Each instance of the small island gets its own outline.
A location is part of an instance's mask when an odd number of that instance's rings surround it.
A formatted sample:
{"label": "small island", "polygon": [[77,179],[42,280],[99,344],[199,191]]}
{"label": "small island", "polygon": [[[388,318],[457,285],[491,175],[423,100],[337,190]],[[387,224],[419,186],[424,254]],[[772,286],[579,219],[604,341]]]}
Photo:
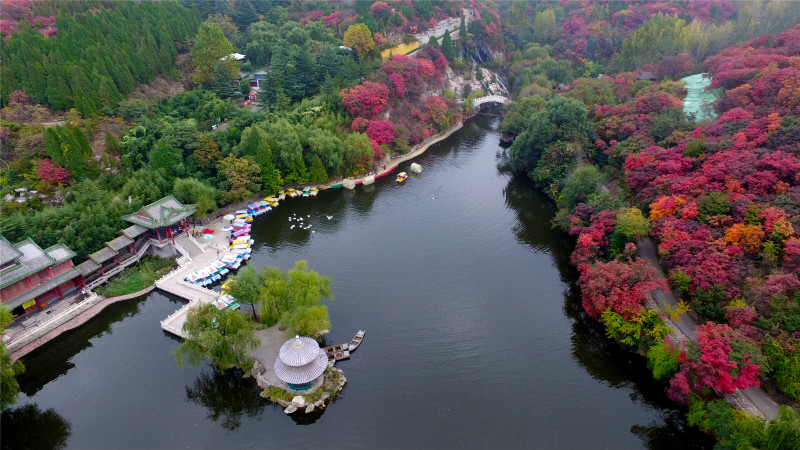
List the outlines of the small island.
{"label": "small island", "polygon": [[[330,328],[327,306],[322,303],[324,299],[334,299],[330,288],[331,278],[309,270],[307,261],[297,261],[293,269],[285,271],[273,266],[265,267],[259,274],[250,266],[243,267],[225,286],[226,293],[244,306],[241,310],[219,308],[213,304],[203,304],[191,308],[183,327],[185,339],[175,350],[175,358],[181,368],[186,360],[194,366],[207,359],[222,370],[238,367],[244,370],[244,377],[253,379],[263,391],[261,395],[283,406],[287,414],[298,412],[310,413],[323,408],[338,395],[346,382],[345,374],[333,364],[346,355],[338,346],[321,348],[318,341]],[[362,330],[354,339],[353,350],[357,347],[364,334]],[[346,353],[349,358],[350,343]]]}

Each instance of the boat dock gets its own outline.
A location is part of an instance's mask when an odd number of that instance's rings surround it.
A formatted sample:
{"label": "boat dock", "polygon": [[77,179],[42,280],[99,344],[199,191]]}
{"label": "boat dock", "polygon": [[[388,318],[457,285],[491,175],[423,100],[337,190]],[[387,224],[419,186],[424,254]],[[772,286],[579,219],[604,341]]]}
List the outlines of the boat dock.
{"label": "boat dock", "polygon": [[[171,294],[178,296],[188,301],[188,303],[160,322],[162,329],[185,339],[182,329],[189,309],[200,304],[213,303],[219,294],[211,290],[198,285],[191,284],[183,279],[192,272],[208,265],[218,259],[217,248],[218,243],[212,241],[211,245],[203,249],[203,252],[196,255],[190,260],[183,258],[179,258],[179,267],[155,282],[156,287]],[[222,245],[226,244],[226,238],[222,232],[218,236],[214,236],[214,240],[221,238]]]}

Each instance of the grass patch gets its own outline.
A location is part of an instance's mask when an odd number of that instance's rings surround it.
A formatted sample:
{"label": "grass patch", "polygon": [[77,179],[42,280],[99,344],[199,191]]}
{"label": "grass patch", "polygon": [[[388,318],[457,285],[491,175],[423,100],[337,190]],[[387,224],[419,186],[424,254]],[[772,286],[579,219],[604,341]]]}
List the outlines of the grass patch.
{"label": "grass patch", "polygon": [[407,44],[402,44],[386,49],[381,52],[381,57],[384,61],[389,59],[393,55],[404,55],[416,50],[420,46],[419,42],[415,41]]}
{"label": "grass patch", "polygon": [[127,268],[117,275],[104,285],[94,289],[97,293],[106,297],[111,297],[124,295],[140,291],[154,284],[154,282],[177,266],[176,260],[172,259],[163,258],[152,255],[145,255],[142,259],[132,266]]}

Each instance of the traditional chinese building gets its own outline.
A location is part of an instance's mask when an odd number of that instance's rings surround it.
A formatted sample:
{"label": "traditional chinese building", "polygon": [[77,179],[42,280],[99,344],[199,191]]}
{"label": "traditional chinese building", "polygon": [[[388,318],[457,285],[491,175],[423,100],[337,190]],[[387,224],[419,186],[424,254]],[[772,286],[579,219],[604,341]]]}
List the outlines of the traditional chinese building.
{"label": "traditional chinese building", "polygon": [[47,309],[58,301],[75,297],[81,294],[80,290],[85,286],[80,272],[74,268],[71,258],[75,256],[74,252],[62,244],[58,244],[43,250],[30,238],[13,245],[0,235],[0,300],[18,316]]}
{"label": "traditional chinese building", "polygon": [[162,256],[168,256],[176,254],[174,250],[162,251],[168,243],[175,244],[175,236],[181,232],[185,231],[187,236],[189,227],[188,218],[196,212],[196,205],[184,205],[170,195],[141,208],[138,212],[122,217],[126,220],[147,230],[147,236],[153,245],[153,252]]}

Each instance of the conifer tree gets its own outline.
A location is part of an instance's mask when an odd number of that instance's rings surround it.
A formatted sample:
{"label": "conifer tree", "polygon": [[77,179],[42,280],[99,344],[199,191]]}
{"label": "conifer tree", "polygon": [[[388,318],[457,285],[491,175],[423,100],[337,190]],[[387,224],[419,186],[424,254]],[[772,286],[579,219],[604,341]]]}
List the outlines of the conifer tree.
{"label": "conifer tree", "polygon": [[455,49],[450,35],[450,31],[448,29],[444,35],[441,45],[441,50],[443,54],[448,61],[451,64],[455,61],[456,55]]}

